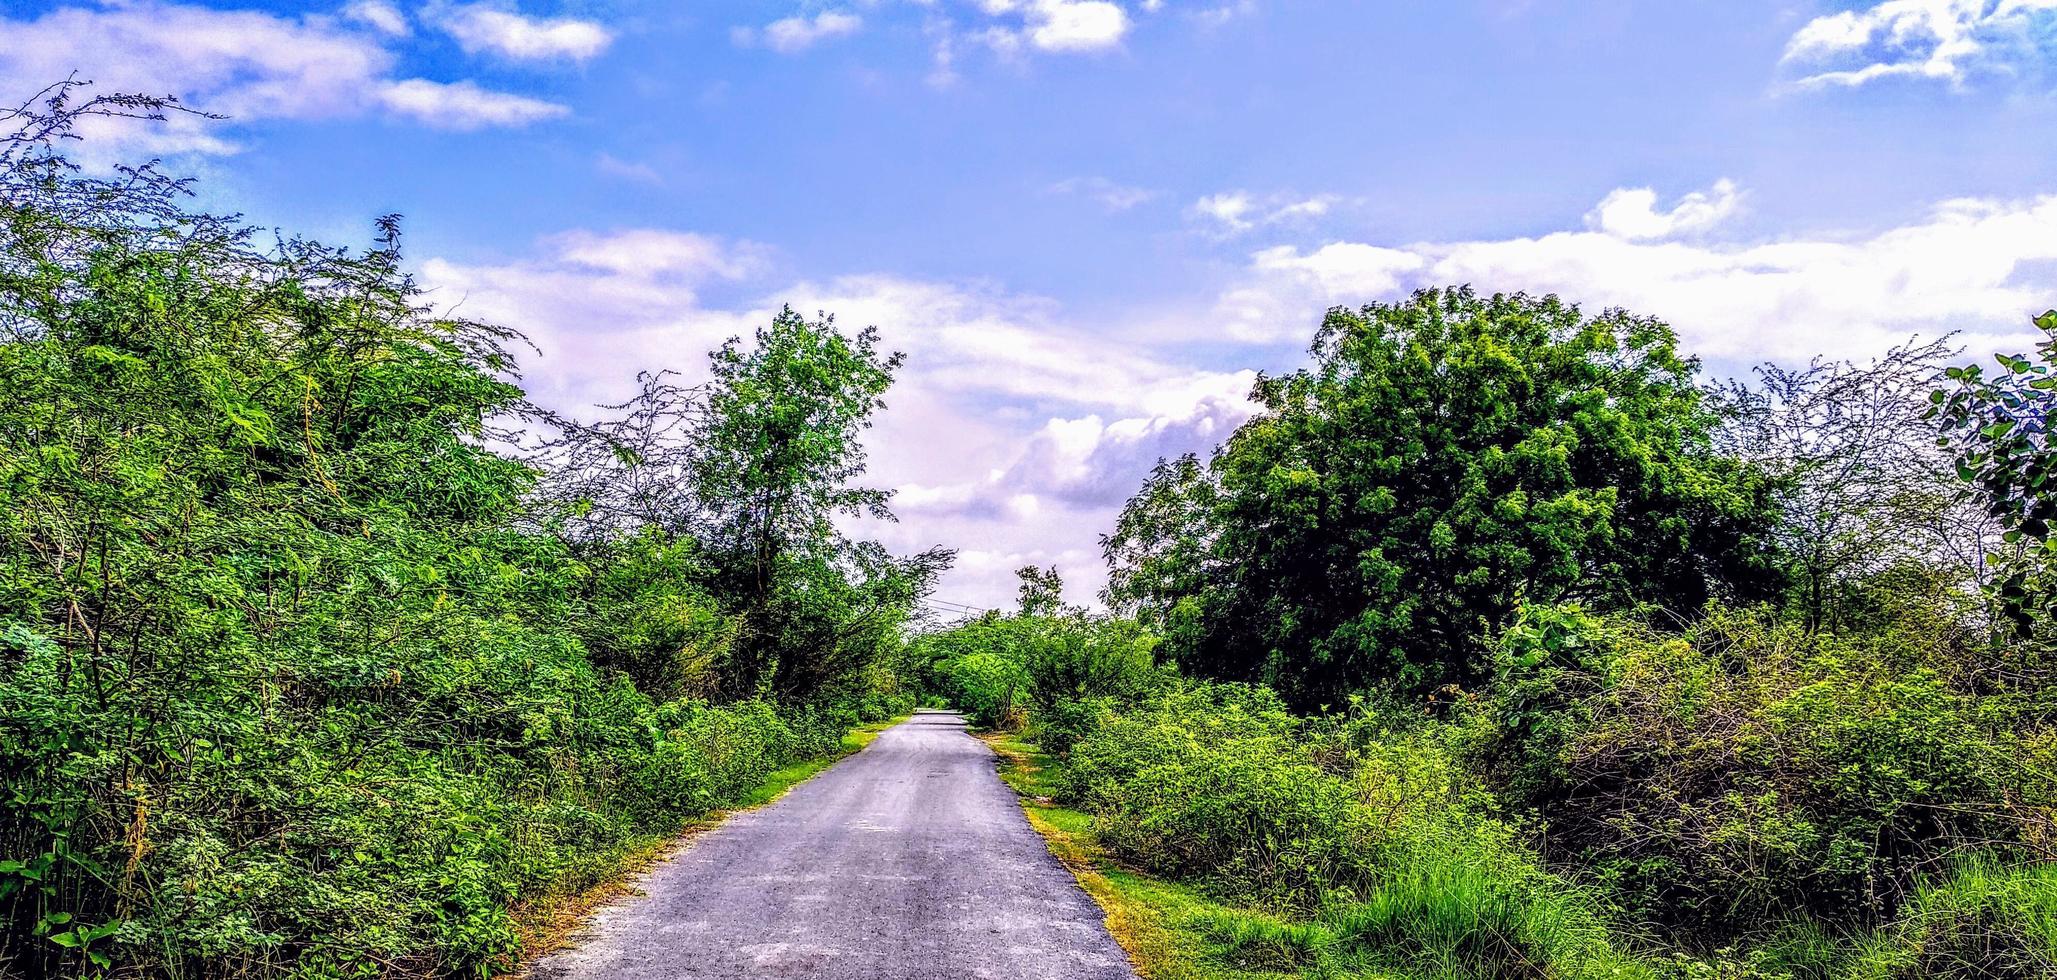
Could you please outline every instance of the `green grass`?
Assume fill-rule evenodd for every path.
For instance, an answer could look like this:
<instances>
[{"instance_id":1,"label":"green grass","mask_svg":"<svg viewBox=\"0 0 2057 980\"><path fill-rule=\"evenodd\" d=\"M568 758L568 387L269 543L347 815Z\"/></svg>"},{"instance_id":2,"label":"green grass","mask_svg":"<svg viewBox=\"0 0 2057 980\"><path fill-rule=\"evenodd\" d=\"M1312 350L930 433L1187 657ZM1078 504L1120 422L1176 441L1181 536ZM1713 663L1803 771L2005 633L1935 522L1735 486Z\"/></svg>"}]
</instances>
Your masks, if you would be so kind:
<instances>
[{"instance_id":1,"label":"green grass","mask_svg":"<svg viewBox=\"0 0 2057 980\"><path fill-rule=\"evenodd\" d=\"M1108 927L1146 980L1481 980L1505 977L1601 977L1643 980L1653 975L1648 966L1613 952L1605 928L1575 896L1554 894L1537 875L1533 893L1509 894L1504 869L1492 867L1490 857L1455 848L1427 850L1367 901L1343 903L1309 918L1288 918L1260 908L1223 901L1196 888L1160 879L1119 864L1096 844L1090 815L1055 804L1058 761L1018 735L990 734L983 737L1001 757L1000 775L1019 795L1030 823L1106 912ZM1550 950L1550 963L1527 962L1525 951Z\"/></svg>"},{"instance_id":2,"label":"green grass","mask_svg":"<svg viewBox=\"0 0 2057 980\"><path fill-rule=\"evenodd\" d=\"M1074 873L1082 886L1106 912L1106 924L1145 980L1277 980L1310 975L1296 968L1277 968L1292 959L1265 948L1265 929L1285 925L1260 913L1223 904L1187 887L1148 876L1115 864L1093 841L1090 815L1052 803L1056 782L1056 760L1032 743L1012 734L990 734L982 737L1001 756L1000 777L1019 793L1029 822L1046 840L1053 854Z\"/></svg>"},{"instance_id":3,"label":"green grass","mask_svg":"<svg viewBox=\"0 0 2057 980\"><path fill-rule=\"evenodd\" d=\"M793 764L772 773L743 799L734 809L746 809L767 804L776 800L797 785L827 769L843 758L864 749L885 730L908 719L910 715L902 715L891 719L860 725L843 736L838 751L829 755Z\"/></svg>"},{"instance_id":4,"label":"green grass","mask_svg":"<svg viewBox=\"0 0 2057 980\"><path fill-rule=\"evenodd\" d=\"M627 881L684 842L719 823L729 812L770 804L798 784L871 744L883 731L911 717L904 715L883 721L863 724L846 733L835 753L782 768L769 775L737 807L712 812L683 824L675 834L641 836L592 859L589 865L562 886L514 908L525 962L562 946L588 915L604 904L629 893Z\"/></svg>"},{"instance_id":5,"label":"green grass","mask_svg":"<svg viewBox=\"0 0 2057 980\"><path fill-rule=\"evenodd\" d=\"M980 736L1008 763L1000 769L1001 778L1019 794L1045 806L1057 793L1057 760L1034 744L1013 733L992 733Z\"/></svg>"}]
</instances>

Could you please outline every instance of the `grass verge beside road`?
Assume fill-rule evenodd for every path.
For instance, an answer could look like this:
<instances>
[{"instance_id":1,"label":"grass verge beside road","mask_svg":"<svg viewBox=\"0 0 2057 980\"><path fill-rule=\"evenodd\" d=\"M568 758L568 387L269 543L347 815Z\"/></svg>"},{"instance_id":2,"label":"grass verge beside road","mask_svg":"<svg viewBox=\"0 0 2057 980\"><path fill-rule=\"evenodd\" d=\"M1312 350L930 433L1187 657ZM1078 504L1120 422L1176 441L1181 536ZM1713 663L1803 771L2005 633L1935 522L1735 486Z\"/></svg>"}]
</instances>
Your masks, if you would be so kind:
<instances>
[{"instance_id":1,"label":"grass verge beside road","mask_svg":"<svg viewBox=\"0 0 2057 980\"><path fill-rule=\"evenodd\" d=\"M1278 980L1303 976L1304 944L1294 942L1293 927L1261 914L1212 901L1193 890L1123 868L1095 844L1088 814L1054 804L1056 761L1036 745L1004 732L979 736L999 755L1001 778L1018 793L1030 825L1044 837L1053 855L1066 866L1106 913L1106 925L1145 980Z\"/></svg>"},{"instance_id":2,"label":"grass verge beside road","mask_svg":"<svg viewBox=\"0 0 2057 980\"><path fill-rule=\"evenodd\" d=\"M631 880L734 813L773 803L794 787L869 745L885 730L911 718L909 714L860 725L845 734L836 752L773 771L736 806L711 812L680 827L675 833L651 836L621 849L603 864L605 871L571 887L513 909L522 936L524 965L567 944L588 916L600 907L634 891Z\"/></svg>"}]
</instances>

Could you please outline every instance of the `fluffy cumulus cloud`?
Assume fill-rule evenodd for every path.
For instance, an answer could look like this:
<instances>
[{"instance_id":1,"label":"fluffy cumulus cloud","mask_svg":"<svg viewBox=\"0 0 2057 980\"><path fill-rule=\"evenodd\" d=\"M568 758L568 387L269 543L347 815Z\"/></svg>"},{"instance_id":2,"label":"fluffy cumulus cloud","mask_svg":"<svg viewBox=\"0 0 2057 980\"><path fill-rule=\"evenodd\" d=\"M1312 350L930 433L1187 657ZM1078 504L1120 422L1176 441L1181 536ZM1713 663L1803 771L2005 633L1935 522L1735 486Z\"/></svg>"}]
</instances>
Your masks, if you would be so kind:
<instances>
[{"instance_id":1,"label":"fluffy cumulus cloud","mask_svg":"<svg viewBox=\"0 0 2057 980\"><path fill-rule=\"evenodd\" d=\"M1119 44L1132 25L1128 14L1120 5L1106 0L986 0L986 6L993 13L1020 13L1024 21L1021 31L1029 44L1040 50L1065 52L1094 51L1113 47Z\"/></svg>"},{"instance_id":2,"label":"fluffy cumulus cloud","mask_svg":"<svg viewBox=\"0 0 2057 980\"><path fill-rule=\"evenodd\" d=\"M89 128L89 153L118 152L124 147L148 153L232 153L229 126L276 119L333 119L380 112L453 130L523 125L565 114L565 107L527 97L487 90L469 81L444 82L393 76L398 57L393 46L414 33L406 14L386 0L357 0L332 13L289 17L261 11L149 2L63 7L25 20L0 19L0 86L24 94L76 74L97 84L97 91L177 96L190 106L229 117L227 124L181 115L155 126L96 119Z\"/></svg>"},{"instance_id":3,"label":"fluffy cumulus cloud","mask_svg":"<svg viewBox=\"0 0 2057 980\"><path fill-rule=\"evenodd\" d=\"M604 51L614 39L611 31L596 22L571 18L533 18L508 8L486 3L434 6L429 16L468 53L488 53L509 59L539 61L562 60L584 63Z\"/></svg>"},{"instance_id":4,"label":"fluffy cumulus cloud","mask_svg":"<svg viewBox=\"0 0 2057 980\"><path fill-rule=\"evenodd\" d=\"M1660 209L1656 191L1651 188L1621 188L1609 193L1587 217L1587 227L1621 238L1635 240L1658 239L1707 231L1737 213L1741 199L1740 191L1732 180L1725 178L1716 182L1709 191L1687 193L1669 209Z\"/></svg>"},{"instance_id":5,"label":"fluffy cumulus cloud","mask_svg":"<svg viewBox=\"0 0 2057 980\"><path fill-rule=\"evenodd\" d=\"M552 235L519 260L485 264L430 259L419 270L431 303L520 329L542 350L523 371L534 398L575 414L627 395L639 369L673 369L692 381L704 377L706 353L732 335L746 335L786 303L806 313L829 311L845 326L877 325L888 344L911 355L875 432L872 482L895 489L901 523L865 528L901 551L946 544L963 552L944 597L980 605L997 605L1013 593L1012 570L1024 564L1057 565L1074 584L1074 599L1088 600L1102 578L1096 538L1159 457L1210 448L1247 415L1251 372L1206 370L1120 339L1120 326L1078 324L1049 301L981 286L869 274L808 279L779 274L776 253L753 243L669 230L631 229Z\"/></svg>"},{"instance_id":6,"label":"fluffy cumulus cloud","mask_svg":"<svg viewBox=\"0 0 2057 980\"><path fill-rule=\"evenodd\" d=\"M1806 22L1789 41L1782 60L1802 87L1859 86L1884 78L1903 77L1961 84L1976 71L2013 71L2047 57L2053 27L2057 27L2057 0L1886 0L1869 7L1827 14Z\"/></svg>"},{"instance_id":7,"label":"fluffy cumulus cloud","mask_svg":"<svg viewBox=\"0 0 2057 980\"><path fill-rule=\"evenodd\" d=\"M651 367L701 371L705 352L727 336L748 331L747 312L713 309L700 302L703 289L744 279L759 269L768 251L756 244L674 231L640 229L601 233L580 231L551 236L538 242L531 256L500 264L459 264L436 258L424 262L419 275L432 304L523 331L544 354L523 371L535 398L573 413L628 394L637 371Z\"/></svg>"},{"instance_id":8,"label":"fluffy cumulus cloud","mask_svg":"<svg viewBox=\"0 0 2057 980\"><path fill-rule=\"evenodd\" d=\"M740 47L761 46L782 54L795 54L809 49L824 41L855 34L864 25L860 15L846 11L830 9L817 12L811 16L799 15L778 19L761 28L738 27L731 30L731 40Z\"/></svg>"},{"instance_id":9,"label":"fluffy cumulus cloud","mask_svg":"<svg viewBox=\"0 0 2057 980\"><path fill-rule=\"evenodd\" d=\"M1100 414L1050 418L1023 441L1019 456L1005 467L964 482L923 485L913 488L911 512L978 515L1000 514L1051 506L1095 512L1112 512L1133 494L1157 461L1217 445L1249 416L1252 406L1246 396L1255 378L1254 372L1240 372L1197 376L1189 382L1191 403L1165 414L1104 418Z\"/></svg>"},{"instance_id":10,"label":"fluffy cumulus cloud","mask_svg":"<svg viewBox=\"0 0 2057 980\"><path fill-rule=\"evenodd\" d=\"M1739 191L1725 182L1661 211L1648 190L1615 191L1587 218L1587 228L1532 237L1393 245L1344 241L1263 249L1252 256L1244 281L1220 295L1216 312L1229 335L1260 343L1304 337L1311 308L1395 298L1417 287L1467 282L1489 290L1554 292L1593 307L1618 306L1667 319L1679 330L1689 351L1725 361L1805 359L1825 350L1877 351L1917 333L1930 336L1956 330L1971 348L1988 350L2024 343L2028 316L2057 304L2057 295L2042 274L2057 257L2057 194L2017 200L1967 199L1938 203L1921 220L1863 235L1791 235L1769 240L1714 240L1705 233L1734 208Z\"/></svg>"},{"instance_id":11,"label":"fluffy cumulus cloud","mask_svg":"<svg viewBox=\"0 0 2057 980\"><path fill-rule=\"evenodd\" d=\"M257 11L220 10L196 6L141 4L104 7L65 7L28 20L0 20L0 77L13 92L31 91L79 72L108 90L177 95L212 111L248 118L319 118L357 111L368 88L391 67L393 56L374 38L318 18L288 19Z\"/></svg>"}]
</instances>

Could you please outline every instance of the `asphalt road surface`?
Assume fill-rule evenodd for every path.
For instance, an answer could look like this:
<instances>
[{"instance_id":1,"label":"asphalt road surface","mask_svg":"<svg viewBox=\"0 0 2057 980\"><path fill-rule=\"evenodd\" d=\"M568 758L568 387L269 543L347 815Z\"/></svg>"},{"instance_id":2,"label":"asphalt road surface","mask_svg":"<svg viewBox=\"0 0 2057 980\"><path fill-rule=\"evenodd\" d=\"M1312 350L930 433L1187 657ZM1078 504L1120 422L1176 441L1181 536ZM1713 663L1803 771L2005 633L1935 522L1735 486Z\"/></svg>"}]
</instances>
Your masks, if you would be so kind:
<instances>
[{"instance_id":1,"label":"asphalt road surface","mask_svg":"<svg viewBox=\"0 0 2057 980\"><path fill-rule=\"evenodd\" d=\"M880 735L870 746L796 788L771 806L735 815L653 869L638 885L642 893L601 911L575 945L539 961L532 975L543 980L683 980L687 978L803 977L871 980L988 978L1002 980L1135 980L1126 958L1104 927L1102 912L1027 823L1013 792L998 779L990 749L965 733L963 720L951 713L922 713Z\"/></svg>"}]
</instances>

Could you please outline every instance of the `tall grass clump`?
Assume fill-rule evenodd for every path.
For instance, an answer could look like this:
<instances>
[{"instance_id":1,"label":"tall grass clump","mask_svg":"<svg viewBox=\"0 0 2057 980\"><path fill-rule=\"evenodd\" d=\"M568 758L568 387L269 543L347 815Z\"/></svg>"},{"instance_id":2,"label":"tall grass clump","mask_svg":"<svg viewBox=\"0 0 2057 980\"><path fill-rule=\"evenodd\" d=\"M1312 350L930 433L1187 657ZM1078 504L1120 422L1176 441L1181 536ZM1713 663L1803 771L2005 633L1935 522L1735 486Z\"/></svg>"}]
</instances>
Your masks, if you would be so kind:
<instances>
[{"instance_id":1,"label":"tall grass clump","mask_svg":"<svg viewBox=\"0 0 2057 980\"><path fill-rule=\"evenodd\" d=\"M1066 769L1070 797L1093 815L1096 838L1118 859L1299 922L1318 923L1319 933L1269 933L1260 922L1223 933L1238 948L1303 949L1307 956L1424 976L1611 976L1631 964L1613 943L1601 905L1584 890L1544 869L1513 827L1497 817L1493 800L1470 786L1450 755L1425 738L1374 732L1375 720L1326 724L1292 716L1264 691L1230 685L1188 685L1148 706L1107 716L1073 746Z\"/></svg>"},{"instance_id":2,"label":"tall grass clump","mask_svg":"<svg viewBox=\"0 0 2057 980\"><path fill-rule=\"evenodd\" d=\"M1638 918L1715 937L1753 932L1764 922L1804 916L1855 929L1889 921L1922 876L1940 873L1966 846L1998 846L2020 857L2034 856L2049 824L2049 776L2028 763L2029 728L1960 684L1942 652L1807 631L1763 612L1723 611L1676 635L1565 610L1537 609L1506 640L1504 672L1481 706L1472 757L1512 802L1547 822L1549 858L1606 880L1617 899Z\"/></svg>"},{"instance_id":3,"label":"tall grass clump","mask_svg":"<svg viewBox=\"0 0 2057 980\"><path fill-rule=\"evenodd\" d=\"M2008 863L1987 854L1963 860L1947 873L1926 881L1914 890L1895 921L1863 942L1844 974L1850 980L1914 980L1921 977L1942 980L2027 980L2057 976L2057 865Z\"/></svg>"}]
</instances>

